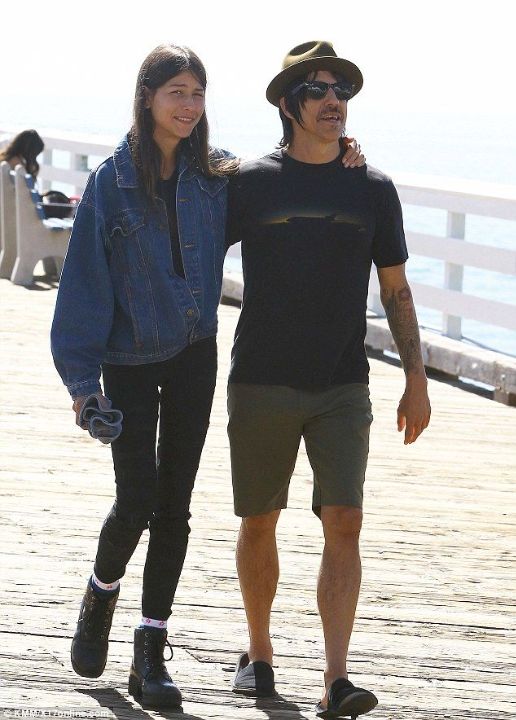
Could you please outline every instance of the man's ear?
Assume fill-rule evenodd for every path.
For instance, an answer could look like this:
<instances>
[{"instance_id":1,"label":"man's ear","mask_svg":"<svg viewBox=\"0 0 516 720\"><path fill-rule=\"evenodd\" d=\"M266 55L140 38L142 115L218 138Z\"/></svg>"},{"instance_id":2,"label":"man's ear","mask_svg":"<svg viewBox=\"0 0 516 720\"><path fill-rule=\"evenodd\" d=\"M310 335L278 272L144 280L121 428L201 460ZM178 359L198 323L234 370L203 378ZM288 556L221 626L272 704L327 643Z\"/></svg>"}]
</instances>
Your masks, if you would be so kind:
<instances>
[{"instance_id":1,"label":"man's ear","mask_svg":"<svg viewBox=\"0 0 516 720\"><path fill-rule=\"evenodd\" d=\"M285 98L281 97L279 103L280 101L280 107L283 112L286 116L287 117L292 120L296 120L295 119L292 114L288 111L286 107Z\"/></svg>"}]
</instances>

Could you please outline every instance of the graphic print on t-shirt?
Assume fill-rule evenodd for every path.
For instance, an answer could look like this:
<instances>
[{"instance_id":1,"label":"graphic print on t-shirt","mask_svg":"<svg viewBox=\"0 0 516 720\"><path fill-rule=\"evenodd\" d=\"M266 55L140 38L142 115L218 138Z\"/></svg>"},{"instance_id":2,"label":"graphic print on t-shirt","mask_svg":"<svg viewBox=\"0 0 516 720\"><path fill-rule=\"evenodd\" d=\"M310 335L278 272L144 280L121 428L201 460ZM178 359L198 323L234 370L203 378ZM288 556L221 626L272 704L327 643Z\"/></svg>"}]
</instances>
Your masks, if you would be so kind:
<instances>
[{"instance_id":1,"label":"graphic print on t-shirt","mask_svg":"<svg viewBox=\"0 0 516 720\"><path fill-rule=\"evenodd\" d=\"M304 206L299 208L271 211L269 216L266 212L261 216L260 220L263 225L274 225L286 223L299 226L313 224L323 231L325 225L338 224L345 224L354 226L360 232L365 232L366 229L361 218L345 208L334 211L315 206L311 207Z\"/></svg>"}]
</instances>

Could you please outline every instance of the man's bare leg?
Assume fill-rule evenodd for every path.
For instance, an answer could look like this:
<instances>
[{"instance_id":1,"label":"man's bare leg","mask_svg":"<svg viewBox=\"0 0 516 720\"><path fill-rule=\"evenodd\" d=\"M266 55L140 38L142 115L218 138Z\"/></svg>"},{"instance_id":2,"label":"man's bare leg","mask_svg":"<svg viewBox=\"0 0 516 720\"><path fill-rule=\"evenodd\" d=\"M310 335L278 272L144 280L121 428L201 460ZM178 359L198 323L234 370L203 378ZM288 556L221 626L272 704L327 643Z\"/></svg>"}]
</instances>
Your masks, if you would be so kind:
<instances>
[{"instance_id":1,"label":"man's bare leg","mask_svg":"<svg viewBox=\"0 0 516 720\"><path fill-rule=\"evenodd\" d=\"M351 633L353 627L361 580L361 565L359 549L359 538L362 521L362 511L358 508L352 507L322 506L321 513L325 542L318 581L317 596L320 615L322 620L325 643L326 665L324 676L325 682L325 691L322 702L325 706L327 702L327 691L333 681L340 677L347 678L346 662Z\"/></svg>"},{"instance_id":2,"label":"man's bare leg","mask_svg":"<svg viewBox=\"0 0 516 720\"><path fill-rule=\"evenodd\" d=\"M240 529L236 554L237 568L247 619L250 643L248 653L250 662L264 661L272 665L273 651L270 636L270 617L272 604L276 593L279 571L279 565L275 532L277 521L280 514L279 510L267 514L243 518Z\"/></svg>"}]
</instances>

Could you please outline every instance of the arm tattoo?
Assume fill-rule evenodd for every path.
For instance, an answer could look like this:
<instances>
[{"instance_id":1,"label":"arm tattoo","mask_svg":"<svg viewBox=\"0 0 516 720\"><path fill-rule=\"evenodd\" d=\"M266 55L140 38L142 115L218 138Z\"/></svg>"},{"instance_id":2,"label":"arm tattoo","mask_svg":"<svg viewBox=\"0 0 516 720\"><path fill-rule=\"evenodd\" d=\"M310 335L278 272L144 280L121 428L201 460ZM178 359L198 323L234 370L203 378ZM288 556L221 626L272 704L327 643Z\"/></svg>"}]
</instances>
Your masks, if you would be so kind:
<instances>
[{"instance_id":1,"label":"arm tattoo","mask_svg":"<svg viewBox=\"0 0 516 720\"><path fill-rule=\"evenodd\" d=\"M406 374L418 372L423 368L418 324L410 288L406 285L398 290L387 289L381 291L381 300L386 312L388 323L399 353L402 364Z\"/></svg>"}]
</instances>

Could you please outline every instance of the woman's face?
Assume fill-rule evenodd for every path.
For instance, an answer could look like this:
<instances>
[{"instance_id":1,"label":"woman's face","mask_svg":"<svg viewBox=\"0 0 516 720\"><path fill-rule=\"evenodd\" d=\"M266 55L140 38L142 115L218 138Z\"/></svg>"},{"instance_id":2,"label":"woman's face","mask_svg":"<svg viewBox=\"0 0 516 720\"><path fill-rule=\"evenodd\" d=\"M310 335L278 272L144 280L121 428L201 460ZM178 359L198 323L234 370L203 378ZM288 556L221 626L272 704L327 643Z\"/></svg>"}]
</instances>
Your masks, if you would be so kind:
<instances>
[{"instance_id":1,"label":"woman's face","mask_svg":"<svg viewBox=\"0 0 516 720\"><path fill-rule=\"evenodd\" d=\"M205 106L205 91L197 78L189 71L183 71L169 80L154 91L147 90L147 107L151 110L155 125L153 136L156 141L175 139L179 140L189 137L194 128L202 116Z\"/></svg>"}]
</instances>

